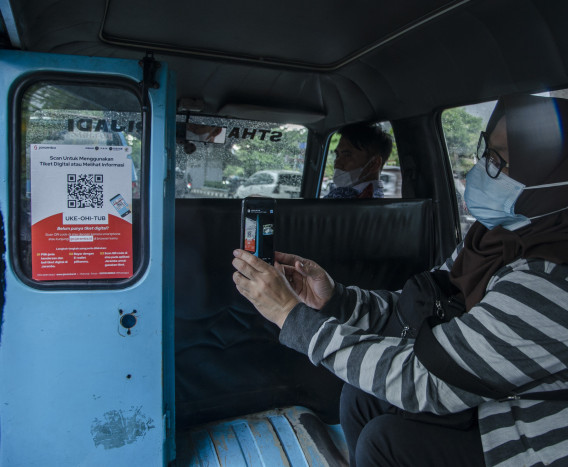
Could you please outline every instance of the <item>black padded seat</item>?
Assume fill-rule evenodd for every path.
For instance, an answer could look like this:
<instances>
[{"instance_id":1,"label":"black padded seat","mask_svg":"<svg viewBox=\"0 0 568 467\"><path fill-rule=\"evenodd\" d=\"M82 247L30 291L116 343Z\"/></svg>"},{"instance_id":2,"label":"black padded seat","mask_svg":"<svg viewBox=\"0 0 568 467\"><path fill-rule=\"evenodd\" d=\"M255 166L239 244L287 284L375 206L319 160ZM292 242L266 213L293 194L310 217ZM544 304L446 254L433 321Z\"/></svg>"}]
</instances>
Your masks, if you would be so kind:
<instances>
[{"instance_id":1,"label":"black padded seat","mask_svg":"<svg viewBox=\"0 0 568 467\"><path fill-rule=\"evenodd\" d=\"M210 421L293 405L307 406L328 423L337 423L338 398L343 383L324 368L316 368L303 356L279 344L277 327L266 321L236 290L232 281L232 250L239 246L240 200L224 199L177 199L176 204L176 277L175 281L176 331L176 416L180 428ZM369 288L400 288L408 276L431 267L433 250L432 203L428 200L278 200L275 243L279 250L298 254L316 260L338 281L348 285L354 284Z\"/></svg>"},{"instance_id":2,"label":"black padded seat","mask_svg":"<svg viewBox=\"0 0 568 467\"><path fill-rule=\"evenodd\" d=\"M278 200L278 210L276 247L282 251L291 252L314 260L328 271L333 278L345 285L356 285L363 288L398 290L410 276L433 266L433 231L432 204L430 200L411 200L373 199L367 200L311 199L307 200Z\"/></svg>"}]
</instances>

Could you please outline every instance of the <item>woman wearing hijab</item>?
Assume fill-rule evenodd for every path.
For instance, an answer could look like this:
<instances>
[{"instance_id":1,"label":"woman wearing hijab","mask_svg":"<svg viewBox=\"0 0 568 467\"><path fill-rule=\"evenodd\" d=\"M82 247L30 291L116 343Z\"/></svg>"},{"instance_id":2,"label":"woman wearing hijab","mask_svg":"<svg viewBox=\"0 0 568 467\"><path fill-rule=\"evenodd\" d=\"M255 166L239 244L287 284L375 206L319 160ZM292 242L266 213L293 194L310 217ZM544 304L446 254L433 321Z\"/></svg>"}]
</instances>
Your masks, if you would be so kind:
<instances>
[{"instance_id":1,"label":"woman wearing hijab","mask_svg":"<svg viewBox=\"0 0 568 467\"><path fill-rule=\"evenodd\" d=\"M335 283L324 270L312 261L278 252L276 269L241 250L235 250L233 278L238 289L265 317L281 327L280 342L307 355L314 364L322 364L346 382L341 398L341 421L349 448L351 465L452 465L469 466L568 465L568 400L530 400L521 397L526 393L546 392L568 388L568 144L567 139L568 101L520 94L500 99L480 140L478 162L467 175L465 198L469 211L477 220L451 257L441 266L465 300L465 314L432 328L433 335L453 361L494 388L505 392L518 388L521 398L499 402L450 385L427 370L415 355L413 339L381 336L382 331L397 303L401 292L367 291ZM477 422L461 428L417 421L409 414L427 412L443 416L473 408L477 408Z\"/></svg>"}]
</instances>

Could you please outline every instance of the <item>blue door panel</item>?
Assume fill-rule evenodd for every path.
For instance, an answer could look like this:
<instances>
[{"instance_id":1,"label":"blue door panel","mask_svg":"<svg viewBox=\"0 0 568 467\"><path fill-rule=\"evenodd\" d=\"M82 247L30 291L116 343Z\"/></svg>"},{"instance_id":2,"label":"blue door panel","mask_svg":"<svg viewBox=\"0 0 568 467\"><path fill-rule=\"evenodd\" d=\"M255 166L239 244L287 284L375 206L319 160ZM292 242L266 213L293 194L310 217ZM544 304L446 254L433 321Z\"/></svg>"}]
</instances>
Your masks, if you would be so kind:
<instances>
[{"instance_id":1,"label":"blue door panel","mask_svg":"<svg viewBox=\"0 0 568 467\"><path fill-rule=\"evenodd\" d=\"M90 290L40 290L24 284L15 273L9 247L6 252L5 297L0 342L0 466L50 466L161 465L173 457L173 331L172 327L173 285L173 232L165 224L173 222L173 187L168 174L173 172L171 157L173 137L165 122L175 120L175 97L172 92L173 80L163 63L155 76L161 87L149 90L152 117L151 134L149 193L148 263L145 271L135 283L125 289ZM0 50L0 104L4 116L8 115L10 90L13 82L38 71L52 71L107 76L118 76L138 82L142 80L142 69L136 61L36 54ZM0 124L0 207L5 225L5 246L11 236L9 139L7 122L4 118ZM137 320L129 335L120 324L121 313L136 311Z\"/></svg>"}]
</instances>

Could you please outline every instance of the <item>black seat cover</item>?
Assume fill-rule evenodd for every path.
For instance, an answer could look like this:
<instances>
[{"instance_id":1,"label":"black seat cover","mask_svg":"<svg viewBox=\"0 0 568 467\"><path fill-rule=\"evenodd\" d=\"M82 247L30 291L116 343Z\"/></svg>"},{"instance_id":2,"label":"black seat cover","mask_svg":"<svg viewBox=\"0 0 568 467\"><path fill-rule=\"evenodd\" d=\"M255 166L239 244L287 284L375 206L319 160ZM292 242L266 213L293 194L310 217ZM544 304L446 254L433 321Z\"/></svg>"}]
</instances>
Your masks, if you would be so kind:
<instances>
[{"instance_id":1,"label":"black seat cover","mask_svg":"<svg viewBox=\"0 0 568 467\"><path fill-rule=\"evenodd\" d=\"M338 399L342 382L322 367L316 368L304 356L278 344L278 329L259 315L249 302L237 292L232 281L232 250L240 245L240 200L224 199L177 199L176 204L176 276L175 280L176 332L176 412L179 427L285 406L300 405L308 407L329 423L337 423ZM339 282L370 288L399 289L408 276L431 267L433 250L432 209L430 200L278 200L275 241L277 249L311 258L319 263Z\"/></svg>"}]
</instances>

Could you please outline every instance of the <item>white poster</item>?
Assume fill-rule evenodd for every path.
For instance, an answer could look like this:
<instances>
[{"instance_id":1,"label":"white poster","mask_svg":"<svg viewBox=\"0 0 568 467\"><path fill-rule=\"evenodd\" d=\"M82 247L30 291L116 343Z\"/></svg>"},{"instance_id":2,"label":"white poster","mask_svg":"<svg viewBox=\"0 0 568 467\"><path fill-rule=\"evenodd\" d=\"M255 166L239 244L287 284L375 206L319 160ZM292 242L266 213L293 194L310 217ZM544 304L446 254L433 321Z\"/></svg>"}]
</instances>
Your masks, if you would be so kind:
<instances>
[{"instance_id":1,"label":"white poster","mask_svg":"<svg viewBox=\"0 0 568 467\"><path fill-rule=\"evenodd\" d=\"M109 146L49 145L33 144L31 148L31 173L32 275L35 280L55 280L113 278L126 278L132 276L132 169L131 148L127 146Z\"/></svg>"}]
</instances>

